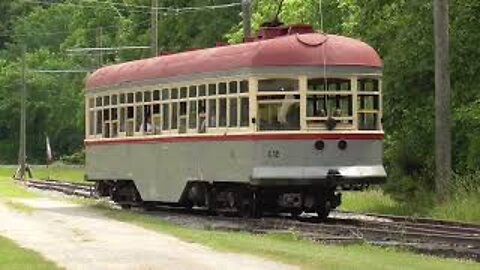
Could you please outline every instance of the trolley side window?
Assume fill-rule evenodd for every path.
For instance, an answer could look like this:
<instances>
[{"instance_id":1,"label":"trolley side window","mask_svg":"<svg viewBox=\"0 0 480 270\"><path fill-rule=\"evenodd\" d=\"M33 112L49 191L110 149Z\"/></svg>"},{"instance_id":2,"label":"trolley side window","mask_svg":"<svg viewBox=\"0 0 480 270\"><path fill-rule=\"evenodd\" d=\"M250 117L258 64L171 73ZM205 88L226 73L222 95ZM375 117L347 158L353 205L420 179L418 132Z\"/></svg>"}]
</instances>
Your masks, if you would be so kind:
<instances>
[{"instance_id":1,"label":"trolley side window","mask_svg":"<svg viewBox=\"0 0 480 270\"><path fill-rule=\"evenodd\" d=\"M306 121L308 129L331 130L353 129L353 95L351 79L343 78L309 78L307 85Z\"/></svg>"},{"instance_id":2,"label":"trolley side window","mask_svg":"<svg viewBox=\"0 0 480 270\"><path fill-rule=\"evenodd\" d=\"M126 135L129 136L133 136L134 134L134 108L133 106L129 106L128 108L127 106L127 113L126 130Z\"/></svg>"},{"instance_id":3,"label":"trolley side window","mask_svg":"<svg viewBox=\"0 0 480 270\"><path fill-rule=\"evenodd\" d=\"M209 99L208 102L208 118L209 118L208 122L208 126L211 128L215 128L217 125L217 100L215 99Z\"/></svg>"},{"instance_id":4,"label":"trolley side window","mask_svg":"<svg viewBox=\"0 0 480 270\"><path fill-rule=\"evenodd\" d=\"M261 131L284 130L300 130L300 105L299 82L297 79L286 79L280 78L278 79L271 79L259 80L258 85L258 94L257 99L258 103L257 120L257 129Z\"/></svg>"},{"instance_id":5,"label":"trolley side window","mask_svg":"<svg viewBox=\"0 0 480 270\"><path fill-rule=\"evenodd\" d=\"M240 98L240 126L243 127L248 127L249 125L249 98L247 97L244 97Z\"/></svg>"},{"instance_id":6,"label":"trolley side window","mask_svg":"<svg viewBox=\"0 0 480 270\"><path fill-rule=\"evenodd\" d=\"M380 84L380 80L373 78L361 78L357 81L358 89L357 103L358 129L361 130L376 130L381 129L381 124L380 120L381 114L381 103Z\"/></svg>"}]
</instances>

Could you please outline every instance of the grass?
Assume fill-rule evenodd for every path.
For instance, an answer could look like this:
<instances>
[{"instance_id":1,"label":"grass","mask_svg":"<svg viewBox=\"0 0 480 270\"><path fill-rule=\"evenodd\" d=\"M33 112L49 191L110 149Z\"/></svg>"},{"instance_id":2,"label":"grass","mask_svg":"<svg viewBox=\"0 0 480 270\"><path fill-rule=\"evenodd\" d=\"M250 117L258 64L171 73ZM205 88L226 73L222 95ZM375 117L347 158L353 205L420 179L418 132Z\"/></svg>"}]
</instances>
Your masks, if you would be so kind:
<instances>
[{"instance_id":1,"label":"grass","mask_svg":"<svg viewBox=\"0 0 480 270\"><path fill-rule=\"evenodd\" d=\"M24 188L19 185L14 183L14 182L11 178L15 169L4 168L0 168L0 199L3 198L3 199L10 198L29 198L36 197L33 193L29 192Z\"/></svg>"},{"instance_id":2,"label":"grass","mask_svg":"<svg viewBox=\"0 0 480 270\"><path fill-rule=\"evenodd\" d=\"M46 167L37 167L33 169L33 176L35 179L46 180L48 179L65 181L77 183L77 182L84 183L89 183L84 180L84 175L85 171L84 168L55 166L51 166L47 169Z\"/></svg>"},{"instance_id":3,"label":"grass","mask_svg":"<svg viewBox=\"0 0 480 270\"><path fill-rule=\"evenodd\" d=\"M23 270L27 269L44 270L48 270L61 269L54 263L49 261L36 252L23 248L19 246L12 241L6 238L0 236L0 270Z\"/></svg>"},{"instance_id":4,"label":"grass","mask_svg":"<svg viewBox=\"0 0 480 270\"><path fill-rule=\"evenodd\" d=\"M81 183L91 183L84 180L84 176L85 170L83 167L68 167L54 164L48 168L44 166L33 166L32 169L33 179L42 180L52 179L53 180L58 180L66 182ZM11 177L17 169L9 165L9 167L0 167L0 176Z\"/></svg>"},{"instance_id":5,"label":"grass","mask_svg":"<svg viewBox=\"0 0 480 270\"><path fill-rule=\"evenodd\" d=\"M353 192L345 193L343 197L343 201L340 209L354 212L363 213L367 212L372 213L400 215L418 216L457 221L480 223L480 194L475 192L459 192L448 201L444 203L432 205L424 202L420 202L413 200L406 203L401 203L394 200L380 189L373 189L362 192Z\"/></svg>"},{"instance_id":6,"label":"grass","mask_svg":"<svg viewBox=\"0 0 480 270\"><path fill-rule=\"evenodd\" d=\"M136 213L110 209L101 205L95 207L108 217L121 221L131 223L152 230L173 235L183 240L202 244L221 251L244 253L264 257L289 264L297 265L304 269L320 269L324 270L335 269L366 269L370 270L381 269L478 269L478 263L438 258L414 254L410 252L376 247L368 245L338 246L321 245L308 241L299 239L293 234L252 235L247 233L212 231L185 228L168 223L157 218Z\"/></svg>"},{"instance_id":7,"label":"grass","mask_svg":"<svg viewBox=\"0 0 480 270\"><path fill-rule=\"evenodd\" d=\"M418 206L410 206L407 204L401 204L394 200L388 195L383 193L382 189L371 189L371 190L360 192L346 192L342 194L342 203L340 209L348 211L357 212L363 212L383 214L404 215L413 215L418 210Z\"/></svg>"},{"instance_id":8,"label":"grass","mask_svg":"<svg viewBox=\"0 0 480 270\"><path fill-rule=\"evenodd\" d=\"M11 174L13 174L14 169L0 168L0 203L4 203L8 207L15 210L26 213L31 213L35 210L28 206L13 200L19 198L34 198L38 196L28 191L24 188L14 182L11 178Z\"/></svg>"},{"instance_id":9,"label":"grass","mask_svg":"<svg viewBox=\"0 0 480 270\"><path fill-rule=\"evenodd\" d=\"M472 222L476 223L480 223L480 192L478 193L462 193L456 194L450 201L436 206L430 211L430 215L435 218L453 220L459 220Z\"/></svg>"}]
</instances>

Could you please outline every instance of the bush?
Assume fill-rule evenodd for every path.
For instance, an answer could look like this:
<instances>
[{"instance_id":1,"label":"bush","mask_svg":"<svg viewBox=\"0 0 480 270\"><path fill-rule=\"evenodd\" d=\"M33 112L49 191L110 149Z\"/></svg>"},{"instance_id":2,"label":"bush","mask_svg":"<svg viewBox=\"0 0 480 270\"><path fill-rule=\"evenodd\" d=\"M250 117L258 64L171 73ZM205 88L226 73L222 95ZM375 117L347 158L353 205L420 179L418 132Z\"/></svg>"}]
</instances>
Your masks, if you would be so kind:
<instances>
[{"instance_id":1,"label":"bush","mask_svg":"<svg viewBox=\"0 0 480 270\"><path fill-rule=\"evenodd\" d=\"M84 165L85 163L85 151L83 148L82 150L75 153L71 155L66 156L62 156L60 159L64 164L73 165Z\"/></svg>"}]
</instances>

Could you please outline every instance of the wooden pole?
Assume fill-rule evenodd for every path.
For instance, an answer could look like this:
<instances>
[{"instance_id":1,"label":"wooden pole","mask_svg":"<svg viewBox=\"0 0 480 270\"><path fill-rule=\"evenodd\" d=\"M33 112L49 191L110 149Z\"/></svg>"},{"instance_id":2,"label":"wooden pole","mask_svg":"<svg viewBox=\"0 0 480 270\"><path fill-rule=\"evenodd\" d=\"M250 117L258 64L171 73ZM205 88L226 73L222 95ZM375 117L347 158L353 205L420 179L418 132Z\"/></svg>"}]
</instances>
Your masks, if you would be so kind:
<instances>
[{"instance_id":1,"label":"wooden pole","mask_svg":"<svg viewBox=\"0 0 480 270\"><path fill-rule=\"evenodd\" d=\"M242 0L242 10L243 24L243 28L244 38L247 38L251 36L251 0Z\"/></svg>"},{"instance_id":2,"label":"wooden pole","mask_svg":"<svg viewBox=\"0 0 480 270\"><path fill-rule=\"evenodd\" d=\"M448 0L434 0L434 23L435 45L435 149L436 171L436 190L438 198L442 201L446 199L448 195L448 190L451 179L451 144L450 101L450 85L449 62L449 38L448 29L449 25L448 4Z\"/></svg>"},{"instance_id":3,"label":"wooden pole","mask_svg":"<svg viewBox=\"0 0 480 270\"><path fill-rule=\"evenodd\" d=\"M21 180L25 180L26 164L26 94L27 90L26 85L26 47L25 44L22 48L22 76L21 99L21 112L20 121L19 156L19 173L20 173L19 177Z\"/></svg>"},{"instance_id":4,"label":"wooden pole","mask_svg":"<svg viewBox=\"0 0 480 270\"><path fill-rule=\"evenodd\" d=\"M152 0L151 5L152 5L151 12L151 44L152 56L154 57L158 55L158 0Z\"/></svg>"},{"instance_id":5,"label":"wooden pole","mask_svg":"<svg viewBox=\"0 0 480 270\"><path fill-rule=\"evenodd\" d=\"M96 33L96 44L97 48L102 48L103 46L103 27L98 27ZM101 50L99 50L98 55L98 67L102 67L103 65L103 51Z\"/></svg>"}]
</instances>

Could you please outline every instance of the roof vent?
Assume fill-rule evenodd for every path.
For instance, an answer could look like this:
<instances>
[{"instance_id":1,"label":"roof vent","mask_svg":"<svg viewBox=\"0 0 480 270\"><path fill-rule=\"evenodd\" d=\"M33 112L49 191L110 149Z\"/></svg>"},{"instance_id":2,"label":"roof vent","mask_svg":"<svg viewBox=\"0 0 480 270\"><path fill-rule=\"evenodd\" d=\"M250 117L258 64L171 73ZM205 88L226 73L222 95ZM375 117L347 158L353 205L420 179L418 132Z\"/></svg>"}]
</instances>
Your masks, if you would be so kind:
<instances>
[{"instance_id":1,"label":"roof vent","mask_svg":"<svg viewBox=\"0 0 480 270\"><path fill-rule=\"evenodd\" d=\"M269 26L261 27L257 35L257 40L261 40L270 39L282 36L297 34L299 34L314 33L314 29L311 25L303 24L298 24L296 25L286 26L282 25L276 26Z\"/></svg>"},{"instance_id":2,"label":"roof vent","mask_svg":"<svg viewBox=\"0 0 480 270\"><path fill-rule=\"evenodd\" d=\"M315 32L312 26L307 24L295 24L297 25L293 25L289 26L288 33L289 34L302 34L313 33Z\"/></svg>"}]
</instances>

